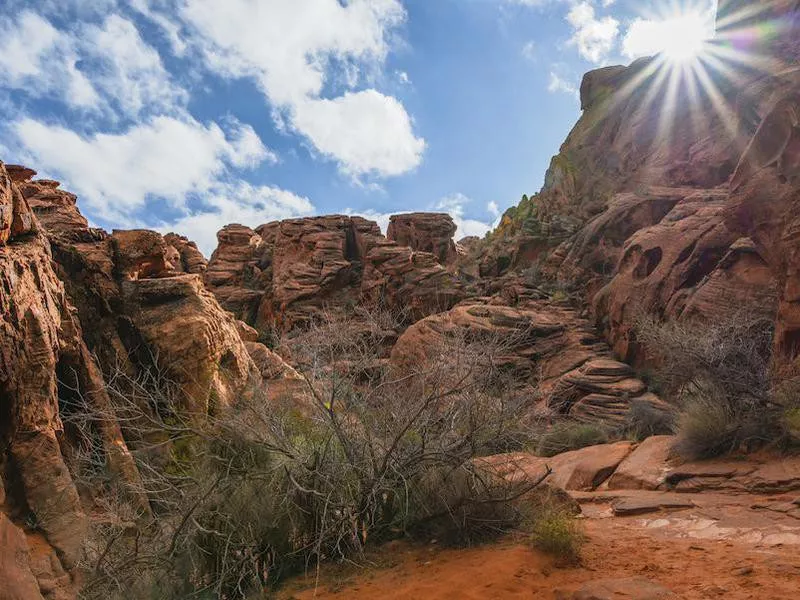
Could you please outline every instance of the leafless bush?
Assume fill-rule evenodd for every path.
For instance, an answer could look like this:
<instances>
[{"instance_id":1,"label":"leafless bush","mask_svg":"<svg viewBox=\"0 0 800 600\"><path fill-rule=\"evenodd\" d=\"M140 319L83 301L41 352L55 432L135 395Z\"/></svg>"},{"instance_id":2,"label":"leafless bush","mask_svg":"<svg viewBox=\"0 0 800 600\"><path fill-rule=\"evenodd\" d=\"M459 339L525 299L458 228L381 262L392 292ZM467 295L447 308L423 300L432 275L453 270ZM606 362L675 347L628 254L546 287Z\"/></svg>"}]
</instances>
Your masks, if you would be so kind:
<instances>
[{"instance_id":1,"label":"leafless bush","mask_svg":"<svg viewBox=\"0 0 800 600\"><path fill-rule=\"evenodd\" d=\"M678 439L676 449L686 458L704 458L776 442L783 436L780 411L773 400L773 385L770 369L773 329L772 322L753 311L744 310L716 322L684 321L660 322L650 317L639 318L635 336L656 362L665 393L681 410L678 425Z\"/></svg>"},{"instance_id":2,"label":"leafless bush","mask_svg":"<svg viewBox=\"0 0 800 600\"><path fill-rule=\"evenodd\" d=\"M260 394L248 394L238 406L216 416L185 414L162 375L155 372L132 378L121 372L111 378L113 408L128 435L142 475L144 490L155 508L155 519L145 523L125 506L106 505L107 516L98 522L83 565L87 573L84 598L178 597L241 598L266 589L287 574L329 560L357 560L367 546L400 536L433 537L458 544L480 541L517 525L522 518L514 502L535 487L537 482L505 481L472 459L496 451L498 439L522 444L519 415L527 399L509 392L499 357L507 350L502 340L453 335L443 341L430 363L411 372L395 373L384 360L372 365L366 378L361 363L378 355L387 323L377 320L358 330L339 323L320 322L304 339L302 364L309 394L303 399L289 398L270 403Z\"/></svg>"}]
</instances>

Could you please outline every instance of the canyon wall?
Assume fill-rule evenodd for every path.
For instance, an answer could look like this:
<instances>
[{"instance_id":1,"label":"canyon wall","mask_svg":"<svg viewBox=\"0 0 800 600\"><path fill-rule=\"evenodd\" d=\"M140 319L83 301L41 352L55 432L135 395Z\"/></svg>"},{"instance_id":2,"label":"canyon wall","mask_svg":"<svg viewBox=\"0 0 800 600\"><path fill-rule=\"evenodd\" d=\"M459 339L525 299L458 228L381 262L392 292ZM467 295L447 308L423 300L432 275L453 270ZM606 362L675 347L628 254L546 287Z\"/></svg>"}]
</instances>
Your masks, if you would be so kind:
<instances>
[{"instance_id":1,"label":"canyon wall","mask_svg":"<svg viewBox=\"0 0 800 600\"><path fill-rule=\"evenodd\" d=\"M542 190L508 212L488 240L453 241L455 226L448 215L421 213L393 216L385 238L374 221L340 215L223 227L218 246L208 262L186 236L141 230L108 232L90 227L77 208L77 197L25 167L0 164L0 577L7 598L73 598L80 583L79 558L97 499L109 494L126 497L146 520L153 513L135 460L143 442L126 420L117 418L111 395L120 383L162 377L175 391L176 405L168 407L197 420L233 408L245 397L302 402L306 383L292 364L265 345L327 317L353 317L360 309L390 311L398 322L380 359L402 373L436 358L434 350L445 338L504 338L503 368L514 375L517 393L530 398L530 417L565 416L620 425L633 401L669 411L627 364L646 361L635 339L635 324L640 315L707 321L749 311L775 320L777 357L788 368L795 368L800 348L800 38L797 1L720 2L719 38L709 51L720 60L738 56L733 69L696 71L696 84L658 57L589 72L581 85L582 116L551 163ZM100 488L82 485L75 475L76 457L88 449L101 459L106 479Z\"/></svg>"}]
</instances>

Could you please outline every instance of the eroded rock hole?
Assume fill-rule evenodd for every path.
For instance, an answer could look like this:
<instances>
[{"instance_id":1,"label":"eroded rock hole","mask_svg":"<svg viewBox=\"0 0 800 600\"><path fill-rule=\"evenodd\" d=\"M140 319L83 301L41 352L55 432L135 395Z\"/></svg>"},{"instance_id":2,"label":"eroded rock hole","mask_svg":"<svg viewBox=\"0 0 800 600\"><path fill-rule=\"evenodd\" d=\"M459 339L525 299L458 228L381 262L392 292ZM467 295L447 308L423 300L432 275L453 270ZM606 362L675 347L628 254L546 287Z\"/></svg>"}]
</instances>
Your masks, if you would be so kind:
<instances>
[{"instance_id":1,"label":"eroded rock hole","mask_svg":"<svg viewBox=\"0 0 800 600\"><path fill-rule=\"evenodd\" d=\"M644 252L640 257L633 274L636 279L643 279L653 273L660 263L664 254L660 247L655 247Z\"/></svg>"}]
</instances>

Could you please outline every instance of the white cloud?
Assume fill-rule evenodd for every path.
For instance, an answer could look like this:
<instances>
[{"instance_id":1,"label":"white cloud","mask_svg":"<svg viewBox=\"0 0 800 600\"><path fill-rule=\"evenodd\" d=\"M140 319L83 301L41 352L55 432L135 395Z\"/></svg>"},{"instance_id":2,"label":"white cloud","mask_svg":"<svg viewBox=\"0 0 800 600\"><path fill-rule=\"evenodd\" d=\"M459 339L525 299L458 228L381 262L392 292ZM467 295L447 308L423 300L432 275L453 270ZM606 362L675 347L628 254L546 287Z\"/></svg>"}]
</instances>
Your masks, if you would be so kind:
<instances>
[{"instance_id":1,"label":"white cloud","mask_svg":"<svg viewBox=\"0 0 800 600\"><path fill-rule=\"evenodd\" d=\"M194 31L208 66L222 76L228 78L248 77L254 80L274 107L288 114L281 121L307 137L322 154L338 161L343 171L354 176L373 174L382 176L399 175L419 165L425 142L414 135L411 120L401 102L372 90L346 94L332 99L321 98L335 66L342 70L344 83L351 86L360 80L361 69L383 64L389 49L388 36L406 17L399 0L351 0L345 4L335 0L263 0L257 4L247 0L182 0L181 16ZM361 146L336 138L353 132Z\"/></svg>"},{"instance_id":2,"label":"white cloud","mask_svg":"<svg viewBox=\"0 0 800 600\"><path fill-rule=\"evenodd\" d=\"M495 217L499 216L500 212L498 204L494 201L490 201L487 205L487 211L494 217Z\"/></svg>"},{"instance_id":3,"label":"white cloud","mask_svg":"<svg viewBox=\"0 0 800 600\"><path fill-rule=\"evenodd\" d=\"M93 77L96 85L102 89L108 99L114 102L124 114L137 117L143 110L169 112L175 107L184 104L188 97L187 92L172 83L157 51L143 41L134 23L116 14L108 17L101 26L90 26L86 32L85 49L102 64Z\"/></svg>"},{"instance_id":4,"label":"white cloud","mask_svg":"<svg viewBox=\"0 0 800 600\"><path fill-rule=\"evenodd\" d=\"M155 8L154 5L159 5L158 8L164 9L165 0L128 0L132 8L151 21L158 27L169 42L173 53L177 56L182 56L186 53L188 45L181 35L180 27L175 19L170 18Z\"/></svg>"},{"instance_id":5,"label":"white cloud","mask_svg":"<svg viewBox=\"0 0 800 600\"><path fill-rule=\"evenodd\" d=\"M162 116L134 126L120 135L99 133L84 137L69 129L28 118L21 119L12 126L20 145L32 158L34 164L64 180L69 188L82 196L82 203L96 215L115 222L125 223L151 199L163 199L176 209L186 211L188 195L204 193L217 186L227 167L256 163L271 156L266 148L257 145L251 127L240 124L230 127L227 134L215 123L204 125L189 117L179 118Z\"/></svg>"},{"instance_id":6,"label":"white cloud","mask_svg":"<svg viewBox=\"0 0 800 600\"><path fill-rule=\"evenodd\" d=\"M579 93L578 86L571 82L563 78L555 72L551 70L547 90L552 93L566 93L572 95L576 95Z\"/></svg>"},{"instance_id":7,"label":"white cloud","mask_svg":"<svg viewBox=\"0 0 800 600\"><path fill-rule=\"evenodd\" d=\"M471 236L483 237L491 228L491 224L472 219L464 218L465 206L473 201L462 193L454 193L439 200L435 207L438 210L442 210L449 213L452 217L457 227L456 239Z\"/></svg>"},{"instance_id":8,"label":"white cloud","mask_svg":"<svg viewBox=\"0 0 800 600\"><path fill-rule=\"evenodd\" d=\"M171 223L158 227L162 232L177 231L195 241L202 252L209 257L217 245L216 233L224 226L233 223L239 223L253 228L267 222L312 214L316 210L309 199L279 188L270 186L254 186L248 183L240 181L235 183L217 185L203 198L204 204L203 210L183 217Z\"/></svg>"},{"instance_id":9,"label":"white cloud","mask_svg":"<svg viewBox=\"0 0 800 600\"><path fill-rule=\"evenodd\" d=\"M71 106L85 109L95 107L100 99L91 83L76 67L77 60L74 40L69 35L61 33L46 19L31 11L22 11L14 22L8 18L0 22L0 84L17 89L22 89L34 96L61 96Z\"/></svg>"},{"instance_id":10,"label":"white cloud","mask_svg":"<svg viewBox=\"0 0 800 600\"><path fill-rule=\"evenodd\" d=\"M366 90L355 93L349 92L333 100L321 99L306 99L295 106L292 122L295 128L305 133L319 151L341 161L343 170L354 177L372 173L383 176L399 175L416 167L420 163L426 142L413 136L411 120L401 104L396 99L373 90Z\"/></svg>"},{"instance_id":11,"label":"white cloud","mask_svg":"<svg viewBox=\"0 0 800 600\"><path fill-rule=\"evenodd\" d=\"M597 18L594 7L590 2L585 0L573 6L567 14L567 21L573 27L574 31L569 43L576 46L581 56L591 62L599 64L605 61L615 46L619 32L619 22L611 16Z\"/></svg>"},{"instance_id":12,"label":"white cloud","mask_svg":"<svg viewBox=\"0 0 800 600\"><path fill-rule=\"evenodd\" d=\"M24 10L14 22L6 20L0 23L0 83L38 97L44 96L56 98L73 108L103 110L105 116L116 117L120 115L135 118L145 111L151 114L173 112L185 105L189 93L173 83L156 50L144 42L134 24L117 14L110 15L100 24L75 26L71 31L59 31L42 15Z\"/></svg>"}]
</instances>

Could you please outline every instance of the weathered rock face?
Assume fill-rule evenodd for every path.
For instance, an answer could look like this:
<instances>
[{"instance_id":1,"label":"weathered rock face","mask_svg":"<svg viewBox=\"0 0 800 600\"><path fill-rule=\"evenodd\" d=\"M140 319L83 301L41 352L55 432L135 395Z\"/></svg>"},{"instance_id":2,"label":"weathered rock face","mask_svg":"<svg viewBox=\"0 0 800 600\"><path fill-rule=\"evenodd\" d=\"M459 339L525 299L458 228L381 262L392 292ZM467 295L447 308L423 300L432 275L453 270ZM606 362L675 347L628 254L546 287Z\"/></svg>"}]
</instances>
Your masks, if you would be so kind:
<instances>
[{"instance_id":1,"label":"weathered rock face","mask_svg":"<svg viewBox=\"0 0 800 600\"><path fill-rule=\"evenodd\" d=\"M1 597L74 598L76 570L89 520L69 468L72 447L93 447L103 456L111 485L143 514L151 510L120 424L115 419L104 376L121 372L131 377L154 367L178 387L184 409L200 415L235 404L237 400L270 380L289 386L300 377L255 340L244 341L235 320L204 287L200 276L186 271L202 271L203 259L187 239L142 230L106 232L89 228L77 209L74 196L60 190L56 182L31 180L35 172L16 166L10 174L0 162L0 449L0 482L4 491L0 500L0 535L4 541L0 555ZM90 431L64 425L64 417L80 410L89 413ZM36 523L36 530L20 527L22 523ZM180 268L172 267L170 252ZM30 591L31 583L38 584L36 593ZM85 490L88 497L100 490Z\"/></svg>"},{"instance_id":2,"label":"weathered rock face","mask_svg":"<svg viewBox=\"0 0 800 600\"><path fill-rule=\"evenodd\" d=\"M3 225L0 241L0 446L4 450L0 462L6 472L0 479L15 494L9 494L13 512L14 500L21 497L67 570L74 566L87 522L76 491L62 456L57 437L64 432L59 412L57 370L60 360L74 340L70 340L64 324L71 316L63 285L54 272L48 245L28 204L0 162L0 213ZM14 587L22 590L30 587L24 539L4 515L0 515L2 534L17 557L14 573L7 557L1 563Z\"/></svg>"},{"instance_id":3,"label":"weathered rock face","mask_svg":"<svg viewBox=\"0 0 800 600\"><path fill-rule=\"evenodd\" d=\"M750 236L776 277L779 301L776 323L776 344L779 356L786 362L794 362L800 354L800 233L800 219L797 214L800 207L800 70L796 69L783 75L784 91L765 118L738 166L731 183L731 209L726 214L728 226Z\"/></svg>"},{"instance_id":4,"label":"weathered rock face","mask_svg":"<svg viewBox=\"0 0 800 600\"><path fill-rule=\"evenodd\" d=\"M618 355L624 360L636 361L640 351L633 341L632 330L638 318L647 314L669 319L690 318L711 319L733 314L748 306L770 318L774 313L776 293L772 273L751 242L726 226L724 215L727 205L727 191L723 189L700 191L672 190L681 199L654 225L641 227L626 239L621 249L618 244L622 236L614 237L614 231L625 222L631 208L626 196L616 202L599 218L601 229L592 221L584 231L598 231L605 256L619 257L610 282L594 296L594 312ZM568 260L578 256L591 256L586 247L574 246ZM640 211L655 201L652 196L635 202ZM598 269L590 267L591 276L599 277ZM661 206L656 216L668 206Z\"/></svg>"},{"instance_id":5,"label":"weathered rock face","mask_svg":"<svg viewBox=\"0 0 800 600\"><path fill-rule=\"evenodd\" d=\"M670 410L658 397L648 393L644 383L635 378L630 367L611 359L610 349L596 334L594 328L571 309L544 301L526 301L514 307L499 304L499 298L495 298L492 305L479 299L464 302L447 312L428 317L410 326L398 340L391 352L391 365L402 372L411 372L435 361L448 339L486 339L487 346L498 345L498 355L492 357L492 364L511 374L521 388L536 389L542 400L535 412L541 415L568 415L575 419L617 426L623 424L632 402L641 402L665 411Z\"/></svg>"},{"instance_id":6,"label":"weathered rock face","mask_svg":"<svg viewBox=\"0 0 800 600\"><path fill-rule=\"evenodd\" d=\"M642 59L627 67L609 67L586 74L581 90L583 115L552 162L543 190L508 213L480 257L480 275L494 278L510 270L522 271L532 266L545 276L578 285L618 357L631 363L645 359L633 340L632 327L639 316L646 312L665 319L729 318L742 309L772 317L777 309L777 345L789 359L800 353L800 317L789 283L800 266L793 265L796 198L800 185L796 172L800 160L797 107L800 10L795 0L775 0L754 4L730 0L721 4L719 22L721 42L757 60L758 68L733 67L727 78L712 74L710 78L725 106L713 106L710 96L696 97L684 83L674 88L675 102L657 91L669 77L668 67L659 59ZM579 224L577 233L560 236L542 235L563 221ZM747 36L753 25L766 24L761 34Z\"/></svg>"},{"instance_id":7,"label":"weathered rock face","mask_svg":"<svg viewBox=\"0 0 800 600\"><path fill-rule=\"evenodd\" d=\"M168 258L174 270L178 272L192 274L202 274L206 271L208 262L197 247L196 243L190 240L184 236L173 233L169 233L163 237L168 247Z\"/></svg>"},{"instance_id":8,"label":"weathered rock face","mask_svg":"<svg viewBox=\"0 0 800 600\"><path fill-rule=\"evenodd\" d=\"M262 278L261 258L266 249L263 239L250 228L235 224L226 226L217 235L219 244L211 258L204 276L205 283L213 292L223 307L232 312L239 318L251 323L255 323L259 305L264 295L264 288L269 284L269 276Z\"/></svg>"},{"instance_id":9,"label":"weathered rock face","mask_svg":"<svg viewBox=\"0 0 800 600\"><path fill-rule=\"evenodd\" d=\"M432 253L442 265L451 264L456 259L456 248L453 238L456 231L456 226L451 216L445 213L411 213L391 216L386 235L387 239L396 242L400 245L409 247L413 250Z\"/></svg>"},{"instance_id":10,"label":"weathered rock face","mask_svg":"<svg viewBox=\"0 0 800 600\"><path fill-rule=\"evenodd\" d=\"M581 87L581 101L584 113L550 165L543 188L537 199L543 221L565 215L585 220L604 211L616 193L635 190L643 181L649 186L690 187L710 188L725 183L733 171L748 134L754 131L759 123L752 113L759 102L758 90L737 90L732 82L722 79L715 82L722 96L740 93L735 109L744 137L729 129L724 118L715 110L708 98L694 102L679 101L670 106L669 123L661 117L665 101L651 101L646 97L666 81L658 82L668 68L659 58L638 60L628 67L610 67L587 73ZM690 92L684 83L678 83L677 98L689 98Z\"/></svg>"},{"instance_id":11,"label":"weathered rock face","mask_svg":"<svg viewBox=\"0 0 800 600\"><path fill-rule=\"evenodd\" d=\"M288 220L262 225L255 231L240 225L227 226L218 235L220 244L212 257L204 280L226 309L261 331L277 330L285 331L317 319L326 312L348 311L360 301L392 310L405 311L412 317L419 318L442 308L447 309L464 296L460 284L430 253L416 251L383 238L376 223L358 217L330 216Z\"/></svg>"}]
</instances>

